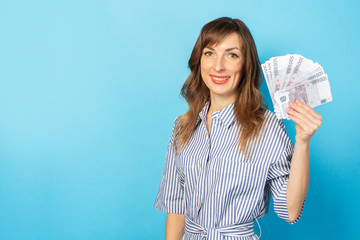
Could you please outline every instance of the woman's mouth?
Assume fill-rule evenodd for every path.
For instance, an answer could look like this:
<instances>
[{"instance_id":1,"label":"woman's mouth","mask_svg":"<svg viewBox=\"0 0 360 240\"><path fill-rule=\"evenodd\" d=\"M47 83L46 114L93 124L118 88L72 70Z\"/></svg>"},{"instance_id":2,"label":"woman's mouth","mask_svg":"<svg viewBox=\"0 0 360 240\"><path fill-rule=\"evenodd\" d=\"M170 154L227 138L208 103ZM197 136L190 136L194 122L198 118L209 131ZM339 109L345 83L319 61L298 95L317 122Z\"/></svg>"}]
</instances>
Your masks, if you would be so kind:
<instances>
[{"instance_id":1,"label":"woman's mouth","mask_svg":"<svg viewBox=\"0 0 360 240\"><path fill-rule=\"evenodd\" d=\"M215 84L223 84L227 82L230 78L230 76L220 76L210 75L212 80Z\"/></svg>"}]
</instances>

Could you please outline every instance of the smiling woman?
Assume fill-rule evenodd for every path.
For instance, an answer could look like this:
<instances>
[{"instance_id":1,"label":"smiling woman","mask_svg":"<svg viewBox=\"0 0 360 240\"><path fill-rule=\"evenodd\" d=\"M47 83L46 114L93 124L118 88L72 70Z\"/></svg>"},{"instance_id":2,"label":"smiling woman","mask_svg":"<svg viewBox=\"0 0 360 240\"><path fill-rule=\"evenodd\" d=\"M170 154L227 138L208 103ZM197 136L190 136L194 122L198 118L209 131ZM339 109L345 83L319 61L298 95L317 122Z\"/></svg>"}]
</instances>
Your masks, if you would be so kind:
<instances>
[{"instance_id":1,"label":"smiling woman","mask_svg":"<svg viewBox=\"0 0 360 240\"><path fill-rule=\"evenodd\" d=\"M241 40L238 34L232 33L219 43L216 46L204 48L202 57L201 58L201 76L211 95L216 95L217 98L226 97L229 101L234 102L236 97L236 88L239 84L240 78L241 78L244 61L241 51Z\"/></svg>"},{"instance_id":2,"label":"smiling woman","mask_svg":"<svg viewBox=\"0 0 360 240\"><path fill-rule=\"evenodd\" d=\"M189 60L190 74L183 86L181 92L189 105L190 110L176 119L168 148L165 166L155 204L155 208L168 213L166 227L166 240L198 240L202 239L217 240L227 239L232 240L259 239L254 232L254 221L264 216L268 211L271 193L273 196L274 208L279 217L292 224L299 219L308 189L309 171L309 141L321 123L321 116L308 106L298 101L292 104L292 109L289 113L295 122L297 131L295 149L282 122L276 118L274 114L265 109L262 96L259 90L260 80L260 65L255 44L249 30L242 21L225 17L217 19L205 25L200 33Z\"/></svg>"},{"instance_id":3,"label":"smiling woman","mask_svg":"<svg viewBox=\"0 0 360 240\"><path fill-rule=\"evenodd\" d=\"M265 108L263 102L263 98L259 90L260 82L260 64L257 53L256 46L249 30L240 19L220 18L205 25L200 33L189 60L190 75L182 87L181 94L185 98L189 105L189 111L179 118L179 123L176 127L176 142L175 149L181 148L186 145L192 133L199 114L207 101L211 98L210 113L217 111L234 102L234 114L237 121L242 127L239 130L239 144L242 151L246 152L245 145L248 139L256 136L259 131L264 119ZM207 124L209 128L212 119L208 119ZM211 118L211 114L207 115Z\"/></svg>"}]
</instances>

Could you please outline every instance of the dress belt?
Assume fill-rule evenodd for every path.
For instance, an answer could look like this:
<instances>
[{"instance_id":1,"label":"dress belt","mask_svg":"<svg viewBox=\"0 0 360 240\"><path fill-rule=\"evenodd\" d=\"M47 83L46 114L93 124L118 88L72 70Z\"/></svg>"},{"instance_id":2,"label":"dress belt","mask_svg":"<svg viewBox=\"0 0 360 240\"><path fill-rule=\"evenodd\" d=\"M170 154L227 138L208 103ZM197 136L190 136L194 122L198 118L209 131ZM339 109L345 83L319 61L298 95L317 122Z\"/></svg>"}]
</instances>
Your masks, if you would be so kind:
<instances>
[{"instance_id":1,"label":"dress belt","mask_svg":"<svg viewBox=\"0 0 360 240\"><path fill-rule=\"evenodd\" d=\"M210 228L208 229L189 219L190 218L185 218L185 231L195 234L202 234L201 240L207 240L205 239L213 240L220 240L222 236L242 237L245 236L253 235L254 233L254 225L253 221L251 222L244 223L232 225L216 227L217 228Z\"/></svg>"}]
</instances>

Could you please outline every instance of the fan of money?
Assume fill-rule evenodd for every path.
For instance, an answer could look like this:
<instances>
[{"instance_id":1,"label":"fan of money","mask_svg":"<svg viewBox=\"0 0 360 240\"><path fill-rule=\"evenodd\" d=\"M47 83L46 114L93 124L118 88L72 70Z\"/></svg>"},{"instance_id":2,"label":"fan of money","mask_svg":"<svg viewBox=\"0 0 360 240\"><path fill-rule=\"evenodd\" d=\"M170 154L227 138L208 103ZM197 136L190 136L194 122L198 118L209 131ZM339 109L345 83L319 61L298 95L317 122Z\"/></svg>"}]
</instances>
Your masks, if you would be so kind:
<instances>
[{"instance_id":1,"label":"fan of money","mask_svg":"<svg viewBox=\"0 0 360 240\"><path fill-rule=\"evenodd\" d=\"M320 64L297 54L289 54L285 56L273 57L261 65L274 107L274 112L278 118L290 119L286 111L289 107L289 103L294 101L297 99L307 104L312 108L326 103L332 101L331 90L328 78Z\"/></svg>"}]
</instances>

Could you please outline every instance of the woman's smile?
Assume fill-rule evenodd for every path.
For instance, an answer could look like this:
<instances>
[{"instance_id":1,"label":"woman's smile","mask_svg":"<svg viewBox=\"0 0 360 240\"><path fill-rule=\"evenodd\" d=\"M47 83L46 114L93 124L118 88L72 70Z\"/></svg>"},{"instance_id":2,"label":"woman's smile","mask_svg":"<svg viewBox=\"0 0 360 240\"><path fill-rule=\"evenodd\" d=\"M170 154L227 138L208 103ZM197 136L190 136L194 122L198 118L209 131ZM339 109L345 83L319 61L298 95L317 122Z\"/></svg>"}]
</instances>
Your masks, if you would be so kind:
<instances>
[{"instance_id":1,"label":"woman's smile","mask_svg":"<svg viewBox=\"0 0 360 240\"><path fill-rule=\"evenodd\" d=\"M212 80L215 84L225 84L230 78L230 76L222 76L210 75Z\"/></svg>"}]
</instances>

